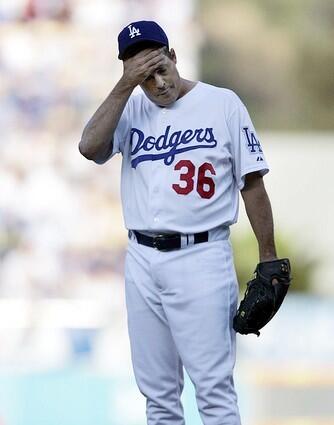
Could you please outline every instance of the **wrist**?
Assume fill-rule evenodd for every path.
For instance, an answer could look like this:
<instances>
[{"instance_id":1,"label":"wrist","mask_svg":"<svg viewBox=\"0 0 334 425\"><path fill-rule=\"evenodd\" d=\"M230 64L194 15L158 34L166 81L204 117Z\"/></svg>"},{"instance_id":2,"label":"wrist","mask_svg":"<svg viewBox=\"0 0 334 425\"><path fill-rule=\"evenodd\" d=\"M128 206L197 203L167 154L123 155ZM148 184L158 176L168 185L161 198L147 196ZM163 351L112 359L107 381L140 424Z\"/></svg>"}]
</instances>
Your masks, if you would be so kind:
<instances>
[{"instance_id":1,"label":"wrist","mask_svg":"<svg viewBox=\"0 0 334 425\"><path fill-rule=\"evenodd\" d=\"M130 81L123 73L123 75L117 84L115 88L117 88L121 93L122 94L131 94L131 93L138 84L136 82Z\"/></svg>"},{"instance_id":2,"label":"wrist","mask_svg":"<svg viewBox=\"0 0 334 425\"><path fill-rule=\"evenodd\" d=\"M277 259L277 257L276 250L271 250L269 251L260 251L259 254L259 258L260 262L272 261Z\"/></svg>"},{"instance_id":3,"label":"wrist","mask_svg":"<svg viewBox=\"0 0 334 425\"><path fill-rule=\"evenodd\" d=\"M277 259L277 256L275 255L267 255L265 256L260 256L259 261L260 262L266 262L273 261Z\"/></svg>"},{"instance_id":4,"label":"wrist","mask_svg":"<svg viewBox=\"0 0 334 425\"><path fill-rule=\"evenodd\" d=\"M258 244L259 256L260 263L261 262L272 261L277 259L276 247L275 245L274 238L272 237L264 241L260 241L262 242Z\"/></svg>"}]
</instances>

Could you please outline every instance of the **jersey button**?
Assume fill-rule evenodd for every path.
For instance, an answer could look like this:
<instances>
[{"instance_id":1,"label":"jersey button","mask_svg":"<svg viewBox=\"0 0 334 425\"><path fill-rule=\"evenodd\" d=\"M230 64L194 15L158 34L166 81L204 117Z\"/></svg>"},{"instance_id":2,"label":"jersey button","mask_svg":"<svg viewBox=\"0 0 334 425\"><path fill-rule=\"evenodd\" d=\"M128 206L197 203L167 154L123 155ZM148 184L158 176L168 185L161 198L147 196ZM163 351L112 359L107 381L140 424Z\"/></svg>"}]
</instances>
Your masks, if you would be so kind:
<instances>
[{"instance_id":1,"label":"jersey button","mask_svg":"<svg viewBox=\"0 0 334 425\"><path fill-rule=\"evenodd\" d=\"M158 217L154 217L154 222L159 222L159 218Z\"/></svg>"}]
</instances>

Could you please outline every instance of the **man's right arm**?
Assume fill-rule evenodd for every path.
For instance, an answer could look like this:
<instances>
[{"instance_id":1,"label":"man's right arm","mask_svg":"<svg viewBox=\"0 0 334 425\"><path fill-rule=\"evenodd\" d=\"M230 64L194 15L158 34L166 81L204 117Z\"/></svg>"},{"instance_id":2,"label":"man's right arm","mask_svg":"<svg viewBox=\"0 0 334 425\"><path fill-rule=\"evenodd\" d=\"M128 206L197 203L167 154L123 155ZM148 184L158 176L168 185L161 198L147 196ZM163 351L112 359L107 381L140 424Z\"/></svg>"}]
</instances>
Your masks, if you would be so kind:
<instances>
[{"instance_id":1,"label":"man's right arm","mask_svg":"<svg viewBox=\"0 0 334 425\"><path fill-rule=\"evenodd\" d=\"M113 148L113 136L125 106L134 88L123 76L105 100L100 106L89 121L84 130L79 145L79 152L88 159L100 164L104 163L111 155Z\"/></svg>"},{"instance_id":2,"label":"man's right arm","mask_svg":"<svg viewBox=\"0 0 334 425\"><path fill-rule=\"evenodd\" d=\"M83 132L79 147L80 153L88 159L100 164L104 163L111 155L113 148L113 137L125 106L134 88L141 83L158 68L163 64L166 58L161 49L145 49L134 56L123 62L124 69L122 77L105 100L90 119Z\"/></svg>"}]
</instances>

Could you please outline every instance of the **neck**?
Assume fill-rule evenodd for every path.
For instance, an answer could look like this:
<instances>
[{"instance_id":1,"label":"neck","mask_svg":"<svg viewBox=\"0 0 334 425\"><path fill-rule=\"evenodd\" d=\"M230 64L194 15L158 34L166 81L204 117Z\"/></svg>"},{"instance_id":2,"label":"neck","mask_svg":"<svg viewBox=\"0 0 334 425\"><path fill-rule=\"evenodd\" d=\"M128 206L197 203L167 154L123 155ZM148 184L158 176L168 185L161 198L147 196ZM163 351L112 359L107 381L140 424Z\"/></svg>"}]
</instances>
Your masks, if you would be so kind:
<instances>
[{"instance_id":1,"label":"neck","mask_svg":"<svg viewBox=\"0 0 334 425\"><path fill-rule=\"evenodd\" d=\"M181 78L180 83L180 89L178 99L182 97L190 91L196 84L196 82L188 80Z\"/></svg>"}]
</instances>

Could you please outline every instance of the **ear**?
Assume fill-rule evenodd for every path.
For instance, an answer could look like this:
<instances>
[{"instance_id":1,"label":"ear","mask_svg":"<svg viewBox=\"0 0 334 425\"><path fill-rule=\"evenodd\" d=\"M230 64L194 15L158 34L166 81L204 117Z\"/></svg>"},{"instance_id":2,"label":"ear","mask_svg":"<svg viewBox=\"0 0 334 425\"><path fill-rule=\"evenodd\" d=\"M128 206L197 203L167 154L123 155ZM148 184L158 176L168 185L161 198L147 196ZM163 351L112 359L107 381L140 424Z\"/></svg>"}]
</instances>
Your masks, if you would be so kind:
<instances>
[{"instance_id":1,"label":"ear","mask_svg":"<svg viewBox=\"0 0 334 425\"><path fill-rule=\"evenodd\" d=\"M171 61L172 60L175 64L177 63L177 59L175 51L172 47L170 50Z\"/></svg>"}]
</instances>

